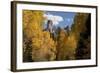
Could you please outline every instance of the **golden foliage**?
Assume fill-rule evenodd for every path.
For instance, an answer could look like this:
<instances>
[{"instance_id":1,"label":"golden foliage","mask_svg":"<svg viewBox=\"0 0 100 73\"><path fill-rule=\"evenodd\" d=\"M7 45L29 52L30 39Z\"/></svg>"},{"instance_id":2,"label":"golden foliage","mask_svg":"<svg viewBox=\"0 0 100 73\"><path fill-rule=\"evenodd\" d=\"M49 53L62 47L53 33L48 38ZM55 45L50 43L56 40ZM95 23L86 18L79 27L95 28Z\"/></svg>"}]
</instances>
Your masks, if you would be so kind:
<instances>
[{"instance_id":1,"label":"golden foliage","mask_svg":"<svg viewBox=\"0 0 100 73\"><path fill-rule=\"evenodd\" d=\"M75 35L74 36L73 34L69 36L67 42L68 46L67 44L67 47L72 48L76 48L77 44L77 41Z\"/></svg>"},{"instance_id":2,"label":"golden foliage","mask_svg":"<svg viewBox=\"0 0 100 73\"><path fill-rule=\"evenodd\" d=\"M28 10L24 10L23 13L23 19L24 17L23 22L23 24L24 28L23 26L24 32L24 34L28 37L26 38L30 39L34 36L37 34L33 32L41 32L39 31L42 30L41 25L42 27L43 19L43 12L41 11L34 11ZM37 29L41 29L39 30Z\"/></svg>"},{"instance_id":3,"label":"golden foliage","mask_svg":"<svg viewBox=\"0 0 100 73\"><path fill-rule=\"evenodd\" d=\"M76 40L75 35L72 34L68 35L66 34L69 34L62 29L60 32L59 36L58 45L57 43L58 47L57 45L58 50L58 54L57 57L58 55L58 60L62 60L71 59L75 59L75 51L77 44Z\"/></svg>"},{"instance_id":4,"label":"golden foliage","mask_svg":"<svg viewBox=\"0 0 100 73\"><path fill-rule=\"evenodd\" d=\"M50 54L48 55L53 55L47 60L51 60L55 59L55 58L54 54L56 50L56 46L54 41L53 40L50 36L50 33L46 31L43 31L42 27L43 21L43 12L41 11L30 11L24 10L24 16L23 14L24 18L24 24L23 22L24 28L23 27L24 31L24 34L28 40L31 40L32 41L31 45L32 43L32 59L38 61L43 59L44 57L45 59L45 55ZM38 56L37 54L38 52ZM39 58L36 58L37 57Z\"/></svg>"},{"instance_id":5,"label":"golden foliage","mask_svg":"<svg viewBox=\"0 0 100 73\"><path fill-rule=\"evenodd\" d=\"M43 16L44 12L42 11L37 11L27 10L23 10L23 26L24 40L27 40L22 43L24 43L29 42L27 44L23 44L24 49L25 47L24 52L26 52L29 48L33 49L31 51L32 60L35 61L42 61L59 60L68 60L66 59L70 60L75 59L76 47L77 49L78 42L80 35L80 33L86 30L85 28L86 26L85 24L87 16L84 14L77 14L74 21L74 25L72 25L71 31L65 31L65 29L59 29L59 33L57 34L56 41L55 39L54 41L55 37L51 37L52 34L48 31L43 31L42 26L45 18ZM30 45L30 47L27 47L27 45ZM31 43L29 43L30 40ZM25 56L27 56L26 53ZM87 47L89 47L88 45Z\"/></svg>"}]
</instances>

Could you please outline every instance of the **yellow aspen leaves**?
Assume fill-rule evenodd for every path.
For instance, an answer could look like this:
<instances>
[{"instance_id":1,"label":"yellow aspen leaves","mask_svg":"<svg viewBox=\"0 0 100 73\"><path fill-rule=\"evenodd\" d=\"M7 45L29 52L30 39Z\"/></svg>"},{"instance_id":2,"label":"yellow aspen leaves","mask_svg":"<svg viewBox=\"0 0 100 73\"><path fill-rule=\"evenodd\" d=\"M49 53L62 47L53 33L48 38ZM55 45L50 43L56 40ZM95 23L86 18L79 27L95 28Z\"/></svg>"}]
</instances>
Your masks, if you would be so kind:
<instances>
[{"instance_id":1,"label":"yellow aspen leaves","mask_svg":"<svg viewBox=\"0 0 100 73\"><path fill-rule=\"evenodd\" d=\"M24 28L23 26L24 33L27 39L31 41L32 51L32 59L34 60L38 60L36 61L46 59L48 60L52 60L56 58L55 57L54 54L55 56L56 46L54 41L50 36L50 32L46 31L43 31L42 26L44 18L43 17L43 11L38 11L24 10L23 13L24 13L23 18L24 16L23 22ZM48 55L48 58L44 56ZM37 57L40 55L41 55L41 57Z\"/></svg>"}]
</instances>

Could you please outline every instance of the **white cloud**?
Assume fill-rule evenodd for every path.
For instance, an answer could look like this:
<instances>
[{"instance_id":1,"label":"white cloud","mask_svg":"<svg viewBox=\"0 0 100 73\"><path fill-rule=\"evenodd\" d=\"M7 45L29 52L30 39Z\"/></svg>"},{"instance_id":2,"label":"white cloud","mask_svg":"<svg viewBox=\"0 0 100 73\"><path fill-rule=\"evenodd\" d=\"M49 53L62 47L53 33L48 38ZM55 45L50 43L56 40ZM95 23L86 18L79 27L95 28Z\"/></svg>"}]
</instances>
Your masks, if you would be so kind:
<instances>
[{"instance_id":1,"label":"white cloud","mask_svg":"<svg viewBox=\"0 0 100 73\"><path fill-rule=\"evenodd\" d=\"M63 21L63 17L56 15L55 15L48 13L49 14L44 14L45 20L46 18L45 22L46 24L47 20L52 20L54 25L58 25L59 23L59 22Z\"/></svg>"}]
</instances>

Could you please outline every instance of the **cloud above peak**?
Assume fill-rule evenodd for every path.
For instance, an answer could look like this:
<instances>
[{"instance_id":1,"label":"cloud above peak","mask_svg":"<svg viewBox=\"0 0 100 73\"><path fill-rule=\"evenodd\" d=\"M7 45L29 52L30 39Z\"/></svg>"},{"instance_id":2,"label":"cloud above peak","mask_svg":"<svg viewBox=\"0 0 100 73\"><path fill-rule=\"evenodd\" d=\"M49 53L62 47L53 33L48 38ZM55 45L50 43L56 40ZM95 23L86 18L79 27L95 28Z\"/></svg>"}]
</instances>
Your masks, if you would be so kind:
<instances>
[{"instance_id":1,"label":"cloud above peak","mask_svg":"<svg viewBox=\"0 0 100 73\"><path fill-rule=\"evenodd\" d=\"M52 20L54 25L58 25L60 21L61 23L63 21L63 17L59 16L60 15L55 15L48 13L46 14L44 14L45 22L46 24L47 20Z\"/></svg>"}]
</instances>

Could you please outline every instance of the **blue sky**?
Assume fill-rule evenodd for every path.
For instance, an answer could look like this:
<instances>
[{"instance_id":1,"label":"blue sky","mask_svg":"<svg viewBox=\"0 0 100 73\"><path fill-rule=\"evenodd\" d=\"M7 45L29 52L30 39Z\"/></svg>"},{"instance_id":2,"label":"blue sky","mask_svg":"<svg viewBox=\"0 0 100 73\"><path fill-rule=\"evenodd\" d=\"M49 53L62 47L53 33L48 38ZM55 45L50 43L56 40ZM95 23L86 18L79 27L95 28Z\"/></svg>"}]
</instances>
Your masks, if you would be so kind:
<instances>
[{"instance_id":1,"label":"blue sky","mask_svg":"<svg viewBox=\"0 0 100 73\"><path fill-rule=\"evenodd\" d=\"M74 18L76 13L74 12L66 12L52 11L46 11L45 14L46 17L47 15L47 18L51 19L49 18L53 18L53 15L56 19L56 23L54 20L54 25L57 26L61 27L62 28L66 27L64 26L69 26L70 27L72 25L73 21Z\"/></svg>"}]
</instances>

